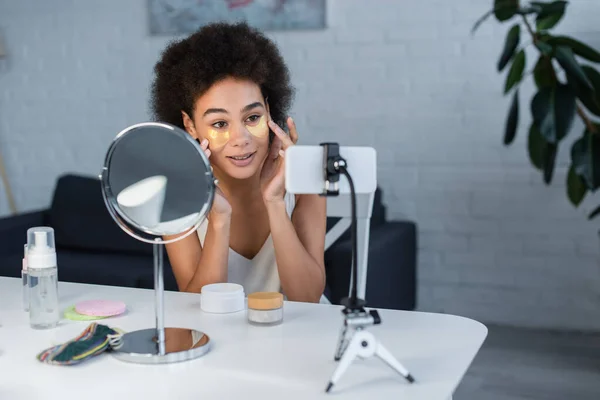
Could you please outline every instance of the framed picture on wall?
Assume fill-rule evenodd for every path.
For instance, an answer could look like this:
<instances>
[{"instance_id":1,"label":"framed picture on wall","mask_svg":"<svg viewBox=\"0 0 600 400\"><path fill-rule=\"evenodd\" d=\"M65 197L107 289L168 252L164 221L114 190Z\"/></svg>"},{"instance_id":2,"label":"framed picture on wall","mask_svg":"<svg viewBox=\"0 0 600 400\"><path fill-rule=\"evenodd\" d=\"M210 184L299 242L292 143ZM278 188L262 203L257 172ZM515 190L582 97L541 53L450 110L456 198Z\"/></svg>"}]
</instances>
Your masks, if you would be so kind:
<instances>
[{"instance_id":1,"label":"framed picture on wall","mask_svg":"<svg viewBox=\"0 0 600 400\"><path fill-rule=\"evenodd\" d=\"M276 30L293 30L324 29L326 25L326 0L147 0L149 15L149 30L151 35L171 35L188 34L207 24L219 21L232 22L244 20L250 25L265 31Z\"/></svg>"}]
</instances>

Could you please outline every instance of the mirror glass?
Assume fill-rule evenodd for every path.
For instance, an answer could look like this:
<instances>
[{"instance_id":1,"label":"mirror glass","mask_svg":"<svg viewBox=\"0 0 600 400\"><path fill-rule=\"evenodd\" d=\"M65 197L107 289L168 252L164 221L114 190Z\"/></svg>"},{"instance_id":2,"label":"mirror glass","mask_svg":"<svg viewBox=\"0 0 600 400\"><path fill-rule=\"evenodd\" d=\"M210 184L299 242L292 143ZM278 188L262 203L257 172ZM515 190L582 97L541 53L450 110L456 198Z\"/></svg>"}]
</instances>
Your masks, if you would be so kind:
<instances>
[{"instance_id":1,"label":"mirror glass","mask_svg":"<svg viewBox=\"0 0 600 400\"><path fill-rule=\"evenodd\" d=\"M118 134L108 150L101 178L103 193L107 207L117 222L124 230L140 240L156 242L155 239L170 235L178 235L195 229L203 221L211 206L214 195L214 178L207 158L198 143L186 132L169 124L148 122L131 126Z\"/></svg>"},{"instance_id":2,"label":"mirror glass","mask_svg":"<svg viewBox=\"0 0 600 400\"><path fill-rule=\"evenodd\" d=\"M210 338L202 332L196 330L184 328L165 328L165 355L158 359L154 356L156 353L156 346L157 338L155 329L147 329L134 332L134 335L126 335L121 338L122 342L118 345L117 350L113 355L125 361L135 361L146 364L151 364L169 362L177 362L195 358L204 354L209 351Z\"/></svg>"}]
</instances>

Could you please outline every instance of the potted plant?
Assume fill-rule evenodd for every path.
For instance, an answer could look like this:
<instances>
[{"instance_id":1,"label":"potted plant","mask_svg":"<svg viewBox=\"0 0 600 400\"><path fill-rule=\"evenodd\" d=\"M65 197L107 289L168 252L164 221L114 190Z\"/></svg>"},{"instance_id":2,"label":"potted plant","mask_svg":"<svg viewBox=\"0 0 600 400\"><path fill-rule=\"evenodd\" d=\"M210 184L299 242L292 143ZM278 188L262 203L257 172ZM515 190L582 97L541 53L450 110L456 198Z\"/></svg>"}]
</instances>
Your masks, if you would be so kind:
<instances>
[{"instance_id":1,"label":"potted plant","mask_svg":"<svg viewBox=\"0 0 600 400\"><path fill-rule=\"evenodd\" d=\"M507 71L504 86L504 94L513 96L507 114L503 142L507 146L514 142L519 122L519 86L525 78L524 71L527 62L523 37L528 35L538 52L532 74L537 89L530 101L529 107L532 117L527 143L529 158L533 166L540 171L544 184L550 185L553 178L556 157L559 147L572 130L572 124L577 115L586 127L570 148L570 162L566 185L567 197L576 208L587 195L594 195L600 186L600 110L600 74L592 65L600 62L600 52L571 37L552 34L552 29L562 20L568 5L568 1L530 1L526 3L519 0L495 0L492 8L476 22L472 30L473 34L486 19L493 15L498 22L513 24L507 33L502 51L497 61L497 72ZM588 214L588 218L592 219L600 214L600 205Z\"/></svg>"}]
</instances>

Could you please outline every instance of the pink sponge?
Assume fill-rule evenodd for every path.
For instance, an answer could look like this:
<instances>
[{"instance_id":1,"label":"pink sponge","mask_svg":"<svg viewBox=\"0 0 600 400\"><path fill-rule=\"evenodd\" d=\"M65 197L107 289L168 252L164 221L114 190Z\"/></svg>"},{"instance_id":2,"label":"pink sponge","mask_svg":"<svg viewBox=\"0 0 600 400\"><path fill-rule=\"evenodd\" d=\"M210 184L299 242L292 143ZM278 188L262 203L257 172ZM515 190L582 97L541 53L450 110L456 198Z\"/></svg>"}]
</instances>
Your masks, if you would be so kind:
<instances>
[{"instance_id":1,"label":"pink sponge","mask_svg":"<svg viewBox=\"0 0 600 400\"><path fill-rule=\"evenodd\" d=\"M124 313L126 309L126 304L120 301L102 300L90 300L86 301L83 301L75 305L75 309L77 313L90 316L104 317L115 316Z\"/></svg>"}]
</instances>

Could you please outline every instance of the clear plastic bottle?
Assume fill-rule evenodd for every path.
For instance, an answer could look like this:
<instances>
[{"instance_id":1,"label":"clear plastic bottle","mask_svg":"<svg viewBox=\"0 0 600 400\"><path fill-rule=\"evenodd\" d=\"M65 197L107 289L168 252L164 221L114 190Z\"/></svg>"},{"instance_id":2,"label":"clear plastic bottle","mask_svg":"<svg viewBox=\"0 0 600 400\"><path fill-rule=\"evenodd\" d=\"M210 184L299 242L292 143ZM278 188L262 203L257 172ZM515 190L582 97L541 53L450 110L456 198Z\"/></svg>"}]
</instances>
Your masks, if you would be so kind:
<instances>
[{"instance_id":1,"label":"clear plastic bottle","mask_svg":"<svg viewBox=\"0 0 600 400\"><path fill-rule=\"evenodd\" d=\"M22 262L22 269L21 273L22 281L22 293L23 307L24 311L29 311L29 285L28 281L27 260L27 243L24 246L24 256Z\"/></svg>"},{"instance_id":2,"label":"clear plastic bottle","mask_svg":"<svg viewBox=\"0 0 600 400\"><path fill-rule=\"evenodd\" d=\"M29 306L30 326L35 329L45 329L57 327L59 321L58 286L58 279L57 262L54 237L54 230L49 227L33 227L28 230L28 240L27 263L29 290Z\"/></svg>"}]
</instances>

